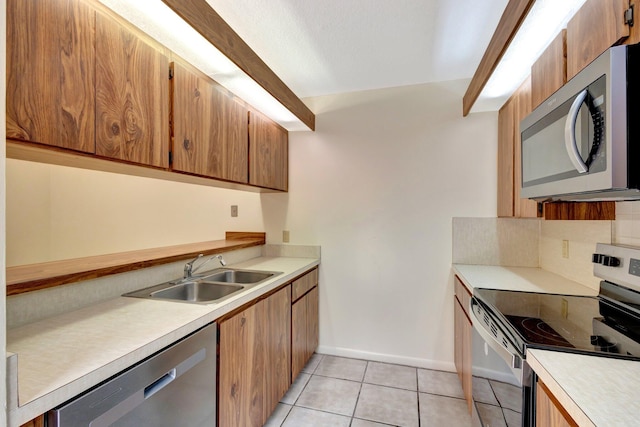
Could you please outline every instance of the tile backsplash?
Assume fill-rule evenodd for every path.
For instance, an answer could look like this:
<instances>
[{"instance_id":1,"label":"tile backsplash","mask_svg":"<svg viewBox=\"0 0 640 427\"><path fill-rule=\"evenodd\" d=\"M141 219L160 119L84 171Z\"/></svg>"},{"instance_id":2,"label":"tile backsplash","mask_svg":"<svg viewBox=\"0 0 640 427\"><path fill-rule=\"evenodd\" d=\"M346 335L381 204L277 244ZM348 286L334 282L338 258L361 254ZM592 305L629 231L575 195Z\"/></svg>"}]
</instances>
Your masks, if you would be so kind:
<instances>
[{"instance_id":1,"label":"tile backsplash","mask_svg":"<svg viewBox=\"0 0 640 427\"><path fill-rule=\"evenodd\" d=\"M616 244L627 245L640 247L640 201L634 201L630 202L616 202L616 220L614 221L613 232L613 243Z\"/></svg>"},{"instance_id":2,"label":"tile backsplash","mask_svg":"<svg viewBox=\"0 0 640 427\"><path fill-rule=\"evenodd\" d=\"M549 271L597 290L599 286L600 279L593 275L593 266L591 259L597 243L612 243L612 221L575 221L541 221L540 238L540 268ZM568 250L565 257L563 253L563 241L567 241Z\"/></svg>"},{"instance_id":3,"label":"tile backsplash","mask_svg":"<svg viewBox=\"0 0 640 427\"><path fill-rule=\"evenodd\" d=\"M539 237L540 219L490 218L453 218L452 263L457 264L490 265L496 265L516 267L539 267Z\"/></svg>"}]
</instances>

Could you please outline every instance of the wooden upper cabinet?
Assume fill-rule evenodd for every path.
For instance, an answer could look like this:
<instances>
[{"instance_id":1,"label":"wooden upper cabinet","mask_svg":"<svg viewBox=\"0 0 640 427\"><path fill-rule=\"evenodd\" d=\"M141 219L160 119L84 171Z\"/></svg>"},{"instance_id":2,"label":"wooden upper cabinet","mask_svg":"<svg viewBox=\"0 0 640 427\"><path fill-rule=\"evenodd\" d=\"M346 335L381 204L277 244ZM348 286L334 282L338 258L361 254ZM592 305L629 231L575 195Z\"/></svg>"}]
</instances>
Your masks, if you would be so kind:
<instances>
[{"instance_id":1,"label":"wooden upper cabinet","mask_svg":"<svg viewBox=\"0 0 640 427\"><path fill-rule=\"evenodd\" d=\"M498 200L497 213L499 217L538 217L537 202L520 198L521 172L521 152L519 123L525 116L531 112L531 80L528 78L500 110L498 116Z\"/></svg>"},{"instance_id":2,"label":"wooden upper cabinet","mask_svg":"<svg viewBox=\"0 0 640 427\"><path fill-rule=\"evenodd\" d=\"M168 168L169 124L169 62L166 56L147 44L126 28L108 17L98 14L96 18L96 154L102 156L119 160L164 168Z\"/></svg>"},{"instance_id":3,"label":"wooden upper cabinet","mask_svg":"<svg viewBox=\"0 0 640 427\"><path fill-rule=\"evenodd\" d=\"M625 24L624 14L630 5L629 0L587 0L567 25L567 81L575 75L598 56L611 46L619 43L630 35L629 25Z\"/></svg>"},{"instance_id":4,"label":"wooden upper cabinet","mask_svg":"<svg viewBox=\"0 0 640 427\"><path fill-rule=\"evenodd\" d=\"M7 100L6 107L7 137L19 140L44 144L91 153L95 151L95 100L94 96L95 74L95 13L86 2L77 0L7 0Z\"/></svg>"},{"instance_id":5,"label":"wooden upper cabinet","mask_svg":"<svg viewBox=\"0 0 640 427\"><path fill-rule=\"evenodd\" d=\"M531 85L531 80L529 77L516 92L517 96L517 112L514 125L515 129L514 146L514 215L517 217L532 217L534 218L538 216L538 207L536 201L520 197L522 176L521 145L520 123L532 110Z\"/></svg>"},{"instance_id":6,"label":"wooden upper cabinet","mask_svg":"<svg viewBox=\"0 0 640 427\"><path fill-rule=\"evenodd\" d=\"M172 169L178 171L243 183L248 183L248 110L241 104L237 102L215 83L199 76L179 64L173 63L172 91L173 101L172 109L173 127L173 158Z\"/></svg>"},{"instance_id":7,"label":"wooden upper cabinet","mask_svg":"<svg viewBox=\"0 0 640 427\"><path fill-rule=\"evenodd\" d=\"M288 132L277 124L256 112L250 110L249 119L249 157L250 161L249 178L250 184L262 187L285 191L288 189Z\"/></svg>"},{"instance_id":8,"label":"wooden upper cabinet","mask_svg":"<svg viewBox=\"0 0 640 427\"><path fill-rule=\"evenodd\" d=\"M566 43L566 30L563 29L550 44L532 66L531 73L531 104L533 110L555 92L563 86L566 81L567 66Z\"/></svg>"}]
</instances>

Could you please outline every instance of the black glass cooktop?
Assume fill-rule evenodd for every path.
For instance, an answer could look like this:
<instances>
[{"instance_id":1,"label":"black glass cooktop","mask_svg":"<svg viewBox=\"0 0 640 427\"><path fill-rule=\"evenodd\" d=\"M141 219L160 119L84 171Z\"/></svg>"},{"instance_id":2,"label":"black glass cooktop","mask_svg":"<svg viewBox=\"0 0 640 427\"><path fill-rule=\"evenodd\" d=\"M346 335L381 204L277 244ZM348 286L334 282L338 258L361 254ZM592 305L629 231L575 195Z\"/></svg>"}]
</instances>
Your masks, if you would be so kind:
<instances>
[{"instance_id":1,"label":"black glass cooktop","mask_svg":"<svg viewBox=\"0 0 640 427\"><path fill-rule=\"evenodd\" d=\"M627 358L640 359L640 316L615 304L604 298L584 296L576 296L484 289L475 289L474 295L490 312L512 343L524 354L526 347L539 348L546 348L585 353L594 353Z\"/></svg>"}]
</instances>

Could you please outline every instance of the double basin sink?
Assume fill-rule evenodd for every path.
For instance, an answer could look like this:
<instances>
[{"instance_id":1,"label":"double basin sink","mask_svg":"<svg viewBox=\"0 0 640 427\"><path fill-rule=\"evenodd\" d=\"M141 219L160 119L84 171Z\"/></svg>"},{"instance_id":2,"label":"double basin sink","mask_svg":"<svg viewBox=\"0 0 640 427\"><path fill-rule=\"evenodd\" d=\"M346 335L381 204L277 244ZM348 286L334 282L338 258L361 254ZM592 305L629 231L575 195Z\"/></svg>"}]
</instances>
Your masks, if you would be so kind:
<instances>
[{"instance_id":1,"label":"double basin sink","mask_svg":"<svg viewBox=\"0 0 640 427\"><path fill-rule=\"evenodd\" d=\"M169 282L124 294L123 296L143 298L207 304L220 301L263 282L282 273L278 272L225 268L219 268L200 275Z\"/></svg>"}]
</instances>

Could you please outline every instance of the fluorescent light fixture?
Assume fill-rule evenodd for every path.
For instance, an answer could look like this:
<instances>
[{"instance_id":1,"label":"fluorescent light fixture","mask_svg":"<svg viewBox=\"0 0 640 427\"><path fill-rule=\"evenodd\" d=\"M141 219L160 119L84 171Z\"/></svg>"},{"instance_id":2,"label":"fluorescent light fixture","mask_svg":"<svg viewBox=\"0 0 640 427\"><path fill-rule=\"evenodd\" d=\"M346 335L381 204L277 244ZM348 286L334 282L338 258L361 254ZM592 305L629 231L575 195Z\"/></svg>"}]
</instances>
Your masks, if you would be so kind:
<instances>
[{"instance_id":1,"label":"fluorescent light fixture","mask_svg":"<svg viewBox=\"0 0 640 427\"><path fill-rule=\"evenodd\" d=\"M497 111L511 95L518 88L531 72L531 67L536 60L550 43L555 38L586 0L536 0L530 11L507 50L482 91L470 112Z\"/></svg>"},{"instance_id":2,"label":"fluorescent light fixture","mask_svg":"<svg viewBox=\"0 0 640 427\"><path fill-rule=\"evenodd\" d=\"M143 1L129 0L98 0L103 4L197 68L217 82L289 131L307 131L310 129L275 98L245 73L160 0L147 0Z\"/></svg>"}]
</instances>

